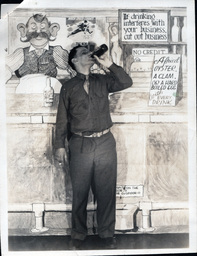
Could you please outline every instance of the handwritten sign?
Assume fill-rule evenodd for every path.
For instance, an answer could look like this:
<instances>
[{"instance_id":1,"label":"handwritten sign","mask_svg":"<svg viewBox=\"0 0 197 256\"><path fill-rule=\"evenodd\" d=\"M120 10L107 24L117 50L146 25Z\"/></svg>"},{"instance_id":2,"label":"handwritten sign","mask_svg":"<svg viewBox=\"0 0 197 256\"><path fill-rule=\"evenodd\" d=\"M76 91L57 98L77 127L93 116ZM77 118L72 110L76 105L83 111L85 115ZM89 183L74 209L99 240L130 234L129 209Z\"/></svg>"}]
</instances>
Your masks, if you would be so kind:
<instances>
[{"instance_id":1,"label":"handwritten sign","mask_svg":"<svg viewBox=\"0 0 197 256\"><path fill-rule=\"evenodd\" d=\"M116 196L123 197L142 197L143 195L143 185L131 186L133 185L128 186L130 185L126 185L122 186L117 186L116 191Z\"/></svg>"},{"instance_id":2,"label":"handwritten sign","mask_svg":"<svg viewBox=\"0 0 197 256\"><path fill-rule=\"evenodd\" d=\"M153 66L152 77L150 92L150 96L149 103L150 106L175 106L176 102L176 96L178 87L179 77L180 59L180 55L178 54L168 54L166 55L155 55L154 64Z\"/></svg>"},{"instance_id":3,"label":"handwritten sign","mask_svg":"<svg viewBox=\"0 0 197 256\"><path fill-rule=\"evenodd\" d=\"M120 38L122 42L123 43L127 43L134 42L138 43L141 42L150 44L150 42L159 42L159 43L168 41L168 29L169 25L168 18L169 13L167 11L163 12L159 11L146 11L144 10L140 11L136 11L130 10L132 11L124 10L119 10L119 14L121 27L120 32Z\"/></svg>"},{"instance_id":4,"label":"handwritten sign","mask_svg":"<svg viewBox=\"0 0 197 256\"><path fill-rule=\"evenodd\" d=\"M147 61L145 62L149 61L153 62L154 58L155 55L158 54L168 54L168 49L167 47L165 48L147 47L149 48L133 48L132 51L132 56L134 57L134 61L138 61L136 62L143 61Z\"/></svg>"},{"instance_id":5,"label":"handwritten sign","mask_svg":"<svg viewBox=\"0 0 197 256\"><path fill-rule=\"evenodd\" d=\"M146 56L151 55L151 56L153 55L164 54L168 53L168 48L159 48L153 47L151 48L133 48L132 51L132 55L135 56Z\"/></svg>"}]
</instances>

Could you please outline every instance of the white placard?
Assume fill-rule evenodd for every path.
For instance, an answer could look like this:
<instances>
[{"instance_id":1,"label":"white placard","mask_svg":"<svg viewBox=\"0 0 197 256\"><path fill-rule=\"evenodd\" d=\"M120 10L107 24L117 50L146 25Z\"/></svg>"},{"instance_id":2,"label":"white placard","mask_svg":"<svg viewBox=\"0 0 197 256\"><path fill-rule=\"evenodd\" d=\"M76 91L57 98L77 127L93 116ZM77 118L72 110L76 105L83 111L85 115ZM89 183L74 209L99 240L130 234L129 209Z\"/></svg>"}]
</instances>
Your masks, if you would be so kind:
<instances>
[{"instance_id":1,"label":"white placard","mask_svg":"<svg viewBox=\"0 0 197 256\"><path fill-rule=\"evenodd\" d=\"M152 79L151 83L150 94L149 105L152 106L175 106L176 102L177 92L179 81L180 56L179 54L168 54L166 55L155 55L153 68L152 73Z\"/></svg>"},{"instance_id":2,"label":"white placard","mask_svg":"<svg viewBox=\"0 0 197 256\"><path fill-rule=\"evenodd\" d=\"M132 55L135 56L152 56L157 55L168 54L168 48L161 48L155 47L153 48L148 47L144 48L133 48L132 51Z\"/></svg>"},{"instance_id":3,"label":"white placard","mask_svg":"<svg viewBox=\"0 0 197 256\"><path fill-rule=\"evenodd\" d=\"M133 48L132 51L132 56L134 57L134 61L137 62L146 61L144 62L151 61L151 63L154 59L154 56L157 54L168 54L168 52L169 52L167 47L165 48L148 47L144 48Z\"/></svg>"},{"instance_id":4,"label":"white placard","mask_svg":"<svg viewBox=\"0 0 197 256\"><path fill-rule=\"evenodd\" d=\"M122 43L139 42L149 43L152 42L167 42L168 40L168 11L164 12L152 11L152 12L144 10L140 11L136 11L120 10L121 30L121 39Z\"/></svg>"},{"instance_id":5,"label":"white placard","mask_svg":"<svg viewBox=\"0 0 197 256\"><path fill-rule=\"evenodd\" d=\"M116 196L119 197L142 197L143 195L143 185L120 185L122 186L117 186L116 191Z\"/></svg>"}]
</instances>

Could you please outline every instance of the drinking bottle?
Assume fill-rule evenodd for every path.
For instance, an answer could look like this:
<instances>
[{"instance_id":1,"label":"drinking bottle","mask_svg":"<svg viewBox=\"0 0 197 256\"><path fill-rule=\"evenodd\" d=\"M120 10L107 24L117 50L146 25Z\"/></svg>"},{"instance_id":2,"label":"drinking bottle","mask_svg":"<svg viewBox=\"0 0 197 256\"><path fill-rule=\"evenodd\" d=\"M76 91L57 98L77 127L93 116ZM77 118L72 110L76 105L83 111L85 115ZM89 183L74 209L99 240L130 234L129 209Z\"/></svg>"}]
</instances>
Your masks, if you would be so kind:
<instances>
[{"instance_id":1,"label":"drinking bottle","mask_svg":"<svg viewBox=\"0 0 197 256\"><path fill-rule=\"evenodd\" d=\"M108 49L108 46L105 44L103 44L97 48L92 54L91 57L93 57L95 55L98 57L102 56Z\"/></svg>"}]
</instances>

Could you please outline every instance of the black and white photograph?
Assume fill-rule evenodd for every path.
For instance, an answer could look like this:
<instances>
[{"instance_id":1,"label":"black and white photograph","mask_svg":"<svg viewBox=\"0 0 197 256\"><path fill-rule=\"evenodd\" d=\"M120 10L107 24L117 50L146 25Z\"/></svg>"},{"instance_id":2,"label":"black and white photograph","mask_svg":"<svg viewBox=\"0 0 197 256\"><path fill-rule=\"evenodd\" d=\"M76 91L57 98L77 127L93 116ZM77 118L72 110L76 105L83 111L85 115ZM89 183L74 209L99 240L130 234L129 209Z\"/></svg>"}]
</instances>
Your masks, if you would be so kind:
<instances>
[{"instance_id":1,"label":"black and white photograph","mask_svg":"<svg viewBox=\"0 0 197 256\"><path fill-rule=\"evenodd\" d=\"M96 1L82 0L69 1L25 0L18 3L9 3L1 4L1 47L0 136L1 150L0 154L1 218L1 251L3 256L44 255L119 255L197 253L196 232L196 80L195 21L195 0L138 1L120 0Z\"/></svg>"}]
</instances>

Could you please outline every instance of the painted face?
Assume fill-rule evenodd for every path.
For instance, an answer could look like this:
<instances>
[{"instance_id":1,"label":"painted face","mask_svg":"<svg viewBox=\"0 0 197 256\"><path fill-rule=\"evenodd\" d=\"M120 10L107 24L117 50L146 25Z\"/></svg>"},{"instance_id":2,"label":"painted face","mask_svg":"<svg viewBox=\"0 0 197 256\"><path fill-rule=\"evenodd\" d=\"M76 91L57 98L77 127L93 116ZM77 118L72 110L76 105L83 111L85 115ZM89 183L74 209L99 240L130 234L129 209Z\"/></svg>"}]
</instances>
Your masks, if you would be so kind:
<instances>
[{"instance_id":1,"label":"painted face","mask_svg":"<svg viewBox=\"0 0 197 256\"><path fill-rule=\"evenodd\" d=\"M92 66L94 64L94 60L91 56L92 52L91 52L85 47L81 47L77 49L77 52L75 58L79 64L83 65L84 67L85 65L88 66L86 65Z\"/></svg>"},{"instance_id":2,"label":"painted face","mask_svg":"<svg viewBox=\"0 0 197 256\"><path fill-rule=\"evenodd\" d=\"M39 22L35 21L35 20L33 17L29 20L27 30L27 37L31 44L36 47L42 47L48 43L50 35L49 26L48 22L45 18L43 21Z\"/></svg>"}]
</instances>

